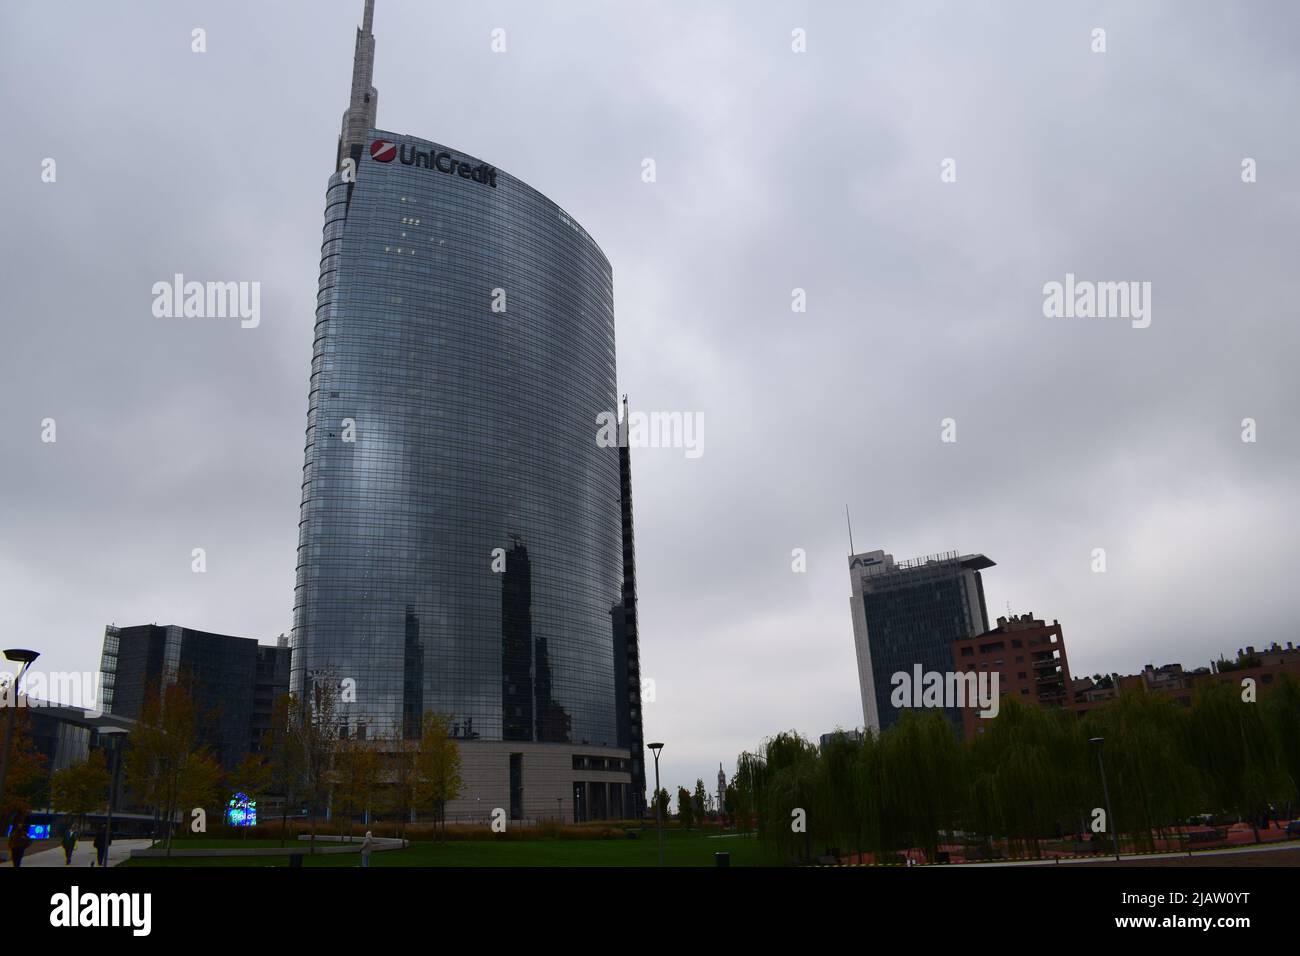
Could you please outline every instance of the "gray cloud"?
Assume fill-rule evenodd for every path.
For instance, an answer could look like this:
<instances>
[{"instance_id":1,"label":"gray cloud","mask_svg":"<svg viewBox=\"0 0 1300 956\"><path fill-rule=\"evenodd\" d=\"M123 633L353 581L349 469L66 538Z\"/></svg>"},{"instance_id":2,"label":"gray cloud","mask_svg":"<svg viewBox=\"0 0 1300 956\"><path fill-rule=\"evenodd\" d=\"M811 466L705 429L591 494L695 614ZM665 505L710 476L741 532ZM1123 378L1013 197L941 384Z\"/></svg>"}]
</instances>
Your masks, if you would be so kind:
<instances>
[{"instance_id":1,"label":"gray cloud","mask_svg":"<svg viewBox=\"0 0 1300 956\"><path fill-rule=\"evenodd\" d=\"M658 684L645 732L665 741L665 784L688 784L785 726L813 734L861 721L853 659L843 506L853 507L855 544L904 556L954 548L983 551L999 563L986 576L991 613L1027 610L1061 621L1076 674L1178 660L1191 665L1245 644L1297 638L1293 589L1283 576L1297 558L1296 220L1300 17L1290 4L718 4L496 3L472 8L380 1L375 25L381 126L451 143L525 179L575 214L615 266L620 384L638 408L704 412L705 456L648 448L633 456L644 672ZM103 623L172 622L270 640L290 624L302 443L323 196L346 92L358 2L4 4L0 29L0 99L11 135L0 157L4 230L0 231L4 480L0 509L0 591L12 639L42 648L51 670L96 667ZM262 325L153 319L150 286L173 275L262 281ZM1042 285L1065 276L1153 283L1153 324L1042 317ZM207 548L209 573L190 574L191 548ZM489 30L506 28L509 53L490 54ZM1089 572L1091 548L1107 548L1109 573ZM57 418L59 442L40 444L39 421ZM208 53L189 52L191 27L208 30ZM1108 29L1108 53L1089 52L1092 27ZM1258 159L1259 183L1239 182L1244 156ZM1260 422L1257 445L1238 440L1245 416ZM808 29L808 53L790 53L792 27ZM939 443L943 417L958 420L957 444ZM794 547L808 549L808 574L790 572ZM44 156L58 160L58 183L39 181ZM808 313L790 312L792 288L807 289ZM943 158L957 159L957 183L939 182ZM642 158L656 159L658 182L640 182Z\"/></svg>"}]
</instances>

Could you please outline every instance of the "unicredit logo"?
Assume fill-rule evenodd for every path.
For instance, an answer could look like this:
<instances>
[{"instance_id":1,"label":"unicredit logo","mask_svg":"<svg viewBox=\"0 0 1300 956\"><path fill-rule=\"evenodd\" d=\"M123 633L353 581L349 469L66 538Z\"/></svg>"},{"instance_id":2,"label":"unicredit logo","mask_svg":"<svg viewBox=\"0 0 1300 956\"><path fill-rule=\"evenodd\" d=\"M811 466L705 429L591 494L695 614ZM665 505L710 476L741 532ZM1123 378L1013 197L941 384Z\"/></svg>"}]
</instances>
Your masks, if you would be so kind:
<instances>
[{"instance_id":1,"label":"unicredit logo","mask_svg":"<svg viewBox=\"0 0 1300 956\"><path fill-rule=\"evenodd\" d=\"M433 169L445 174L453 175L495 188L497 172L495 168L483 163L473 164L460 159L448 151L419 150L412 146L404 144L400 146L388 140L374 140L370 147L371 158L378 162L391 162L395 156L399 157L402 164Z\"/></svg>"}]
</instances>

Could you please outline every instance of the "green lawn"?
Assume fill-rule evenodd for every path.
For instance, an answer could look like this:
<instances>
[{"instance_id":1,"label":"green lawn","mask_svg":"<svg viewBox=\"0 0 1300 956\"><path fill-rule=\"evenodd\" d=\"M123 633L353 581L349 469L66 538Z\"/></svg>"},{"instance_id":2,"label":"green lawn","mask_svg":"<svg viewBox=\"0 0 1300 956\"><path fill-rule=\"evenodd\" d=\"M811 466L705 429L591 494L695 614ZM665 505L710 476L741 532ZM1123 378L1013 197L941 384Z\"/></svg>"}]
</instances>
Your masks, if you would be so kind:
<instances>
[{"instance_id":1,"label":"green lawn","mask_svg":"<svg viewBox=\"0 0 1300 956\"><path fill-rule=\"evenodd\" d=\"M656 866L658 858L654 832L649 830L638 839L578 840L549 839L510 841L415 842L407 849L372 853L371 865L375 867L485 867ZM710 837L700 834L665 831L664 860L668 866L714 866L716 852L729 852L732 866L762 865L765 861L753 836ZM288 857L242 857L139 859L120 864L133 867L152 866L288 866ZM174 841L173 848L279 846L278 840L203 839ZM358 867L360 862L355 853L304 857L303 866Z\"/></svg>"}]
</instances>

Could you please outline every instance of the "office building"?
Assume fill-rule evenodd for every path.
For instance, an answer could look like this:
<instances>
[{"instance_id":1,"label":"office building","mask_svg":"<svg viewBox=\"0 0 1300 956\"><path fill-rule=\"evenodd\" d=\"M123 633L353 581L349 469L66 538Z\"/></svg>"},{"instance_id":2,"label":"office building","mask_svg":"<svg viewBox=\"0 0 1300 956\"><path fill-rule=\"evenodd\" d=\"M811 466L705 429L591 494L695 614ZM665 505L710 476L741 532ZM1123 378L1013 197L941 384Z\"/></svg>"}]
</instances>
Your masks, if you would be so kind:
<instances>
[{"instance_id":1,"label":"office building","mask_svg":"<svg viewBox=\"0 0 1300 956\"><path fill-rule=\"evenodd\" d=\"M91 749L103 746L101 730L122 730L128 733L134 728L134 721L115 715L94 712L85 708L52 702L26 699L22 704L26 708L29 724L26 731L36 750L45 758L44 771L50 775L84 762L87 758Z\"/></svg>"},{"instance_id":2,"label":"office building","mask_svg":"<svg viewBox=\"0 0 1300 956\"><path fill-rule=\"evenodd\" d=\"M630 799L622 814L630 818L640 818L646 811L646 786L642 716L642 694L639 655L639 641L633 524L630 449L628 438L628 403L625 395L619 430L620 495L623 571L622 600L610 609L614 637L616 698L618 702L618 745L629 749L631 781Z\"/></svg>"},{"instance_id":3,"label":"office building","mask_svg":"<svg viewBox=\"0 0 1300 956\"><path fill-rule=\"evenodd\" d=\"M229 770L251 751L259 750L262 735L271 724L275 698L288 692L289 649L260 644L254 639L211 633L178 626L152 624L126 627L106 626L101 666L105 713L139 721L150 698L182 680L187 682L199 713L198 739Z\"/></svg>"},{"instance_id":4,"label":"office building","mask_svg":"<svg viewBox=\"0 0 1300 956\"><path fill-rule=\"evenodd\" d=\"M861 730L853 729L838 729L830 733L824 733L819 736L819 747L824 750L838 740L843 740L855 744L863 743L864 734Z\"/></svg>"},{"instance_id":5,"label":"office building","mask_svg":"<svg viewBox=\"0 0 1300 956\"><path fill-rule=\"evenodd\" d=\"M850 598L865 728L879 732L896 724L901 709L891 703L892 676L899 673L911 676L918 664L922 672L948 673L952 666L952 642L989 630L981 572L995 564L982 554L962 555L952 551L896 563L893 556L879 550L850 555L849 564L852 592ZM946 707L944 712L957 730L961 728L961 716L956 707Z\"/></svg>"},{"instance_id":6,"label":"office building","mask_svg":"<svg viewBox=\"0 0 1300 956\"><path fill-rule=\"evenodd\" d=\"M513 818L620 816L643 804L635 586L631 570L630 481L618 449L597 443L597 416L617 411L612 271L605 255L572 215L520 179L458 148L378 127L373 0L367 0L356 40L352 86L327 193L307 416L293 628L292 687L305 696L316 680L351 680L356 698L340 707L344 734L369 740L416 737L425 711L444 714L461 748L463 788L447 819L483 819L486 807L509 807Z\"/></svg>"}]
</instances>

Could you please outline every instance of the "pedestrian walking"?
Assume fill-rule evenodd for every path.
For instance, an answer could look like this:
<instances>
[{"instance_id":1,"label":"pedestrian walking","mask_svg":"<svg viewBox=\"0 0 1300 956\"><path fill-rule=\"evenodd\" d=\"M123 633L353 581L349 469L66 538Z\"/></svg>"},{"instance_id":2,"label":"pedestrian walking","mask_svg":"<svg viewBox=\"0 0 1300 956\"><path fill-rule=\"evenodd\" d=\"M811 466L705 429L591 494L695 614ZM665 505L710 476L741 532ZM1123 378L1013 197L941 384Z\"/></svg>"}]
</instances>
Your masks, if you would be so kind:
<instances>
[{"instance_id":1,"label":"pedestrian walking","mask_svg":"<svg viewBox=\"0 0 1300 956\"><path fill-rule=\"evenodd\" d=\"M20 867L26 850L32 841L28 835L26 818L22 816L17 816L9 834L8 843L13 867Z\"/></svg>"},{"instance_id":2,"label":"pedestrian walking","mask_svg":"<svg viewBox=\"0 0 1300 956\"><path fill-rule=\"evenodd\" d=\"M106 826L101 826L96 833L93 842L96 860L99 866L103 867L107 867L108 845L108 835Z\"/></svg>"},{"instance_id":3,"label":"pedestrian walking","mask_svg":"<svg viewBox=\"0 0 1300 956\"><path fill-rule=\"evenodd\" d=\"M370 862L371 852L374 845L374 841L372 837L372 832L367 830L361 846L361 863L362 867L370 867Z\"/></svg>"},{"instance_id":4,"label":"pedestrian walking","mask_svg":"<svg viewBox=\"0 0 1300 956\"><path fill-rule=\"evenodd\" d=\"M61 845L65 854L65 865L70 865L72 861L73 853L75 849L78 835L74 826L69 824L66 828L61 839Z\"/></svg>"}]
</instances>

